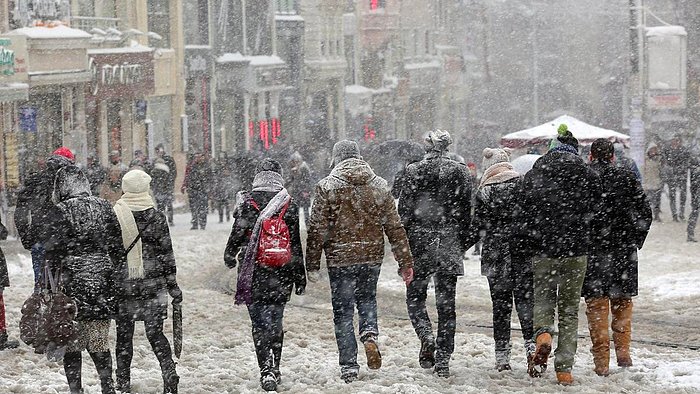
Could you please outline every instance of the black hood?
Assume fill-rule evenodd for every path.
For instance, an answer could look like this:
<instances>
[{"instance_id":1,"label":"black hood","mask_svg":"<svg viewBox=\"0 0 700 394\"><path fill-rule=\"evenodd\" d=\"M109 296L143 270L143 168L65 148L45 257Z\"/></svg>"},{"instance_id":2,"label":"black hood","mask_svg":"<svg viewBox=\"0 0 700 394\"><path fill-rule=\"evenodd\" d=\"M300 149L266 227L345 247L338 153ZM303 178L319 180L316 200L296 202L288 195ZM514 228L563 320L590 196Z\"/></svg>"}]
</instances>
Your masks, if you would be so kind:
<instances>
[{"instance_id":1,"label":"black hood","mask_svg":"<svg viewBox=\"0 0 700 394\"><path fill-rule=\"evenodd\" d=\"M74 165L68 165L58 170L55 177L52 199L55 204L62 202L71 198L87 196L91 196L89 181L80 168Z\"/></svg>"},{"instance_id":2,"label":"black hood","mask_svg":"<svg viewBox=\"0 0 700 394\"><path fill-rule=\"evenodd\" d=\"M67 166L74 165L74 162L67 158L59 155L51 155L46 161L46 165L48 170L55 174L59 169Z\"/></svg>"}]
</instances>

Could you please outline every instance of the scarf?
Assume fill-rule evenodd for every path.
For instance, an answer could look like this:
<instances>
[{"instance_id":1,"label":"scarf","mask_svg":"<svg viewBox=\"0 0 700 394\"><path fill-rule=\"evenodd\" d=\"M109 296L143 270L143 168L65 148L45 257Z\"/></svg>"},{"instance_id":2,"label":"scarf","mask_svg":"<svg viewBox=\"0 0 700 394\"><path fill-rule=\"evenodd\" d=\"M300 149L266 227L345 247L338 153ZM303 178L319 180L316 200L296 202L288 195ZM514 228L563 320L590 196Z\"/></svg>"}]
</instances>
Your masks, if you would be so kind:
<instances>
[{"instance_id":1,"label":"scarf","mask_svg":"<svg viewBox=\"0 0 700 394\"><path fill-rule=\"evenodd\" d=\"M567 144L562 144L557 146L550 149L550 152L566 152L571 153L577 155L579 154L578 149L571 145Z\"/></svg>"},{"instance_id":2,"label":"scarf","mask_svg":"<svg viewBox=\"0 0 700 394\"><path fill-rule=\"evenodd\" d=\"M291 198L286 189L282 188L262 210L259 215L252 230L245 252L245 256L238 275L236 292L235 297L235 304L239 305L241 304L250 305L252 302L252 286L254 265L255 263L259 240L262 228L262 223L276 214L282 209L282 207L290 202ZM281 178L279 174L272 172L271 173L276 174ZM262 172L255 176L257 177L261 174Z\"/></svg>"},{"instance_id":3,"label":"scarf","mask_svg":"<svg viewBox=\"0 0 700 394\"><path fill-rule=\"evenodd\" d=\"M113 208L117 217L122 231L122 240L125 251L139 235L139 230L134 217L132 211L143 211L154 207L153 200L149 193L125 193L117 202ZM144 277L143 256L142 240L140 238L127 255L128 279L141 279Z\"/></svg>"},{"instance_id":4,"label":"scarf","mask_svg":"<svg viewBox=\"0 0 700 394\"><path fill-rule=\"evenodd\" d=\"M479 187L483 187L487 185L495 184L505 182L512 179L520 176L519 172L514 171L512 164L508 162L500 162L495 164L494 164L487 168L482 177Z\"/></svg>"},{"instance_id":5,"label":"scarf","mask_svg":"<svg viewBox=\"0 0 700 394\"><path fill-rule=\"evenodd\" d=\"M255 175L252 185L252 191L279 192L284 188L284 180L281 174L273 171L261 171Z\"/></svg>"}]
</instances>

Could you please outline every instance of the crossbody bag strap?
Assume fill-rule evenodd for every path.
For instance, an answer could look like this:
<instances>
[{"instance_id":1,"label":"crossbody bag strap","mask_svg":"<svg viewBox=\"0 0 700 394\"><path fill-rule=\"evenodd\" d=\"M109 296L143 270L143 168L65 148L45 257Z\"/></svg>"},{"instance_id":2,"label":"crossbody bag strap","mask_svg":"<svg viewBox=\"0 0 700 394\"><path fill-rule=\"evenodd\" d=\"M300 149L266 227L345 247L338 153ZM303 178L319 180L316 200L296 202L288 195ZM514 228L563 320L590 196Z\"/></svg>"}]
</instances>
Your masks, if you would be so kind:
<instances>
[{"instance_id":1,"label":"crossbody bag strap","mask_svg":"<svg viewBox=\"0 0 700 394\"><path fill-rule=\"evenodd\" d=\"M134 248L137 243L141 238L141 233L140 230L138 234L129 246L125 251L126 254L129 254L132 249Z\"/></svg>"}]
</instances>

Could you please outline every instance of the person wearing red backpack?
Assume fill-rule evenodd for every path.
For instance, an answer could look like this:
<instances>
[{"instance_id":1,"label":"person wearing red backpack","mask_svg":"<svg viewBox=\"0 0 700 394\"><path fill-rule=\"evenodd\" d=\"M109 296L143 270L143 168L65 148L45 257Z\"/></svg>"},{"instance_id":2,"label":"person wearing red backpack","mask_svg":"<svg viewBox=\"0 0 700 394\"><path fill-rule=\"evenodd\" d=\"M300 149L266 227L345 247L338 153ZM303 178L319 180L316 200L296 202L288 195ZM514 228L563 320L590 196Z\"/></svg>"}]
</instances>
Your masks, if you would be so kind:
<instances>
[{"instance_id":1,"label":"person wearing red backpack","mask_svg":"<svg viewBox=\"0 0 700 394\"><path fill-rule=\"evenodd\" d=\"M234 224L224 254L224 261L227 267L234 268L240 262L235 300L235 304L246 304L251 320L252 332L258 364L261 372L261 387L266 391L275 391L282 380L279 367L283 343L283 312L294 288L297 295L303 294L306 286L306 274L299 228L299 207L284 187L281 165L277 161L266 159L257 165L251 192L239 192L234 213Z\"/></svg>"}]
</instances>

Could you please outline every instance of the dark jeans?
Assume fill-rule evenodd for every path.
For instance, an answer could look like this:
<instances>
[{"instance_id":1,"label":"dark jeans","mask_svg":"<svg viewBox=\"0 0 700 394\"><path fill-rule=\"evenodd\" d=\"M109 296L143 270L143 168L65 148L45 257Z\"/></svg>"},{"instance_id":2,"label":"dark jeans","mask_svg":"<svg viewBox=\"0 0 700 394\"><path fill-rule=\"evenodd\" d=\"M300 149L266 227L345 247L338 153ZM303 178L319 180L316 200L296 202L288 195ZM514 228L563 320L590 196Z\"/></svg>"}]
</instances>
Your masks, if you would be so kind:
<instances>
[{"instance_id":1,"label":"dark jeans","mask_svg":"<svg viewBox=\"0 0 700 394\"><path fill-rule=\"evenodd\" d=\"M700 196L693 196L691 203L691 212L688 219L687 234L688 238L695 238L695 229L700 212Z\"/></svg>"},{"instance_id":2,"label":"dark jeans","mask_svg":"<svg viewBox=\"0 0 700 394\"><path fill-rule=\"evenodd\" d=\"M658 218L660 211L660 206L662 193L663 189L656 189L654 190L646 190L647 198L649 199L653 214L655 219Z\"/></svg>"},{"instance_id":3,"label":"dark jeans","mask_svg":"<svg viewBox=\"0 0 700 394\"><path fill-rule=\"evenodd\" d=\"M279 367L283 344L284 333L283 328L283 317L285 304L266 304L254 303L248 306L248 310L251 321L252 333L258 364L262 375L269 373L273 373L279 376Z\"/></svg>"},{"instance_id":4,"label":"dark jeans","mask_svg":"<svg viewBox=\"0 0 700 394\"><path fill-rule=\"evenodd\" d=\"M168 221L172 226L173 222L173 216L174 212L173 205L173 198L172 194L161 194L163 195L156 194L155 198L158 211L163 212L167 217Z\"/></svg>"},{"instance_id":5,"label":"dark jeans","mask_svg":"<svg viewBox=\"0 0 700 394\"><path fill-rule=\"evenodd\" d=\"M117 368L116 375L118 384L130 383L130 371L133 355L133 338L135 326L135 321L119 318L116 322L117 339L116 342L116 360ZM158 360L164 377L171 373L174 373L175 366L169 341L163 332L163 320L159 318L144 321L146 336Z\"/></svg>"},{"instance_id":6,"label":"dark jeans","mask_svg":"<svg viewBox=\"0 0 700 394\"><path fill-rule=\"evenodd\" d=\"M192 214L192 228L196 229L198 227L202 229L206 227L207 222L208 204L208 196L205 191L193 190L188 189L190 210Z\"/></svg>"},{"instance_id":7,"label":"dark jeans","mask_svg":"<svg viewBox=\"0 0 700 394\"><path fill-rule=\"evenodd\" d=\"M682 219L685 213L685 209L687 193L687 175L685 176L675 176L669 180L668 184L669 188L669 193L670 207L673 218L676 219L679 215ZM676 198L677 189L680 189L680 207L676 206L677 199Z\"/></svg>"},{"instance_id":8,"label":"dark jeans","mask_svg":"<svg viewBox=\"0 0 700 394\"><path fill-rule=\"evenodd\" d=\"M224 218L224 213L228 222L230 219L230 204L228 200L216 200L215 202L215 206L218 212L219 218L219 222L223 222Z\"/></svg>"},{"instance_id":9,"label":"dark jeans","mask_svg":"<svg viewBox=\"0 0 700 394\"><path fill-rule=\"evenodd\" d=\"M504 277L496 276L488 278L493 310L493 328L496 353L502 352L509 355L511 347L511 314L514 301L521 327L521 331L526 344L533 341L533 308L534 304L533 289L533 274L530 270L526 272L512 272L510 276Z\"/></svg>"},{"instance_id":10,"label":"dark jeans","mask_svg":"<svg viewBox=\"0 0 700 394\"><path fill-rule=\"evenodd\" d=\"M45 250L43 244L37 243L32 246L31 251L32 264L33 268L35 284L34 289L35 292L39 292L41 289L44 281L43 276L43 271L45 260Z\"/></svg>"},{"instance_id":11,"label":"dark jeans","mask_svg":"<svg viewBox=\"0 0 700 394\"><path fill-rule=\"evenodd\" d=\"M455 299L457 276L450 274L437 274L416 278L407 286L406 297L407 307L409 316L418 338L422 341L433 341L432 325L426 309L427 290L430 280L434 277L437 310L438 316L438 324L435 360L437 365L447 365L454 350L454 340L456 324Z\"/></svg>"},{"instance_id":12,"label":"dark jeans","mask_svg":"<svg viewBox=\"0 0 700 394\"><path fill-rule=\"evenodd\" d=\"M353 322L355 305L358 311L360 340L364 342L368 338L376 337L378 333L376 291L378 279L382 264L358 264L345 267L328 267L334 317L335 333L339 354L339 362L342 372L356 372L360 369L357 360L357 342L354 332Z\"/></svg>"}]
</instances>

